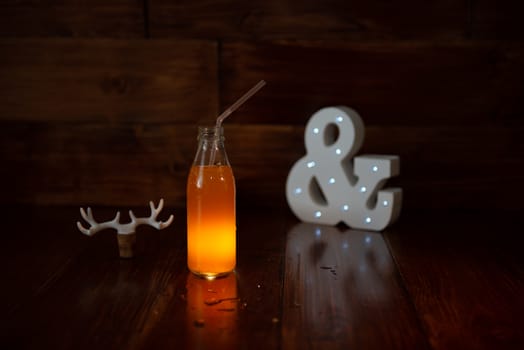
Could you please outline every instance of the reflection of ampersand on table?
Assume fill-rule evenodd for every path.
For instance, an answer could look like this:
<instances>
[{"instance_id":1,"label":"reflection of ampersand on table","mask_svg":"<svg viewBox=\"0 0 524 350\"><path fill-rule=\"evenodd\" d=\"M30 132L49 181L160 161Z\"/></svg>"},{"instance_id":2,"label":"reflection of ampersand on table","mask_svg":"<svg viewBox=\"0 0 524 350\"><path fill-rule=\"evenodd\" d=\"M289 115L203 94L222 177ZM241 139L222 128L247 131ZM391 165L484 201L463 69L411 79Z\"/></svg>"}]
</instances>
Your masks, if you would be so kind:
<instances>
[{"instance_id":1,"label":"reflection of ampersand on table","mask_svg":"<svg viewBox=\"0 0 524 350\"><path fill-rule=\"evenodd\" d=\"M362 145L364 137L364 125L361 118L355 111L345 107L329 107L320 110L313 115L306 126L305 137L306 155L296 162L289 173L286 186L286 196L291 209L301 221L335 225L342 222L353 228L372 230L382 230L394 221L400 213L402 190L398 188L382 188L389 177L399 175L399 157L392 155L370 155L353 157Z\"/></svg>"},{"instance_id":2,"label":"reflection of ampersand on table","mask_svg":"<svg viewBox=\"0 0 524 350\"><path fill-rule=\"evenodd\" d=\"M399 286L391 282L394 271L394 265L386 243L381 234L366 231L349 229L341 230L337 227L307 223L298 223L289 230L287 236L285 267L286 275L284 286L284 309L283 324L284 330L290 337L299 336L297 332L307 331L310 338L320 342L325 339L326 333L337 339L348 339L348 329L354 329L367 315L394 310L396 299L392 297ZM296 330L294 320L301 318L303 329Z\"/></svg>"}]
</instances>

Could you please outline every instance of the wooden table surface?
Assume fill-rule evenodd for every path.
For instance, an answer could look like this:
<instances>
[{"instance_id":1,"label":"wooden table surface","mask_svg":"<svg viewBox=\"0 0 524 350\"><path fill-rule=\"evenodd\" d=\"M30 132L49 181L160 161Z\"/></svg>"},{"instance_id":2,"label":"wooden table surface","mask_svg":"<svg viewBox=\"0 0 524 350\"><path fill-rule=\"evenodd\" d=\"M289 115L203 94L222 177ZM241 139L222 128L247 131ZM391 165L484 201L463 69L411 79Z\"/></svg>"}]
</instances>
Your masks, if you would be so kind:
<instances>
[{"instance_id":1,"label":"wooden table surface","mask_svg":"<svg viewBox=\"0 0 524 350\"><path fill-rule=\"evenodd\" d=\"M251 349L524 349L524 275L520 219L516 213L438 212L403 213L396 224L382 233L375 233L301 223L286 209L250 208L243 206L238 211L238 257L236 273L226 278L210 281L197 278L188 272L186 265L185 209L166 208L159 217L164 220L170 212L175 214L174 224L161 232L144 226L138 229L137 256L131 260L119 259L115 232L106 230L91 238L81 234L74 223L81 218L76 207L28 207L2 208L4 223L0 260L2 269L0 349L176 349L192 348ZM113 218L115 208L93 208L98 220Z\"/></svg>"}]
</instances>

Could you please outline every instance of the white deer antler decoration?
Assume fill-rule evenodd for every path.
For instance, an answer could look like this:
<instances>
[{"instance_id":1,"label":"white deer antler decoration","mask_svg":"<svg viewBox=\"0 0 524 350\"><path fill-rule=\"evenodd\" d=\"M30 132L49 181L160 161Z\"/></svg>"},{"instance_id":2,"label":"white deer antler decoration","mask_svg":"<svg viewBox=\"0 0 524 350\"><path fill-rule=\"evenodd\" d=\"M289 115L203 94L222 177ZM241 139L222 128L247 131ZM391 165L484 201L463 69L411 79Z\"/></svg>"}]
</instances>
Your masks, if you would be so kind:
<instances>
[{"instance_id":1,"label":"white deer antler decoration","mask_svg":"<svg viewBox=\"0 0 524 350\"><path fill-rule=\"evenodd\" d=\"M82 208L79 209L82 217L90 226L89 228L85 228L80 221L77 221L77 227L85 235L91 236L102 230L110 228L116 229L117 231L121 257L132 257L134 244L136 239L135 235L136 227L140 225L146 224L160 230L169 226L172 222L174 218L172 214L166 222L158 221L156 218L162 209L165 201L161 199L157 208L155 208L154 204L151 200L150 203L151 213L149 217L137 218L130 209L129 214L131 220L129 223L123 224L120 223L120 212L118 212L113 220L98 223L94 218L90 207L87 208L87 212Z\"/></svg>"},{"instance_id":2,"label":"white deer antler decoration","mask_svg":"<svg viewBox=\"0 0 524 350\"><path fill-rule=\"evenodd\" d=\"M96 222L92 214L91 208L87 208L87 215L83 208L80 208L81 216L92 226L87 230L78 220L77 226L81 232L89 236L96 234L98 232L108 228L112 228L116 229L118 234L131 234L135 232L135 228L140 225L145 224L149 225L159 230L167 227L173 222L173 216L172 214L166 222L156 221L157 216L163 208L164 201L161 199L157 208L155 208L153 202L150 201L151 214L150 217L144 218L137 218L130 209L129 214L131 222L124 224L120 224L120 212L118 212L113 220L100 223Z\"/></svg>"}]
</instances>

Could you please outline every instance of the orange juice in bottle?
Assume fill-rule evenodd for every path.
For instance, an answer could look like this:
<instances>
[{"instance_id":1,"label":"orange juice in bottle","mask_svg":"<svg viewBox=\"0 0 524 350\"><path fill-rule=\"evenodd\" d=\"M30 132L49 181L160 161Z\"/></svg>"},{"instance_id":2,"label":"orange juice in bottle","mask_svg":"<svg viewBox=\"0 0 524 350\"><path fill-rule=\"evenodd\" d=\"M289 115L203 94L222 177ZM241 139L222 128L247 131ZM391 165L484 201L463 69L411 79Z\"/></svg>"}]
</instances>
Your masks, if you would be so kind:
<instances>
[{"instance_id":1,"label":"orange juice in bottle","mask_svg":"<svg viewBox=\"0 0 524 350\"><path fill-rule=\"evenodd\" d=\"M210 128L200 127L199 132L199 147L188 177L187 186L187 261L189 270L199 276L210 279L228 274L234 270L236 263L236 242L235 183L233 173L225 151L222 128L208 127Z\"/></svg>"}]
</instances>

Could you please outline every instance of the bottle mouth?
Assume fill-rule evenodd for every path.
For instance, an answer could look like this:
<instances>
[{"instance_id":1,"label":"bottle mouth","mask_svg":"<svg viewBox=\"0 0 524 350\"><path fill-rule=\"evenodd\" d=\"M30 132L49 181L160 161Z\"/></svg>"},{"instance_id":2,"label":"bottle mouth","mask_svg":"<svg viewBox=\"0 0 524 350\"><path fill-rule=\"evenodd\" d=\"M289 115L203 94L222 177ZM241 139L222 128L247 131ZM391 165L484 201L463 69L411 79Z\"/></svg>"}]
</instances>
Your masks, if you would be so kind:
<instances>
[{"instance_id":1,"label":"bottle mouth","mask_svg":"<svg viewBox=\"0 0 524 350\"><path fill-rule=\"evenodd\" d=\"M222 125L218 128L215 126L199 126L198 129L198 139L207 138L219 138L220 140L224 140L223 129Z\"/></svg>"}]
</instances>

